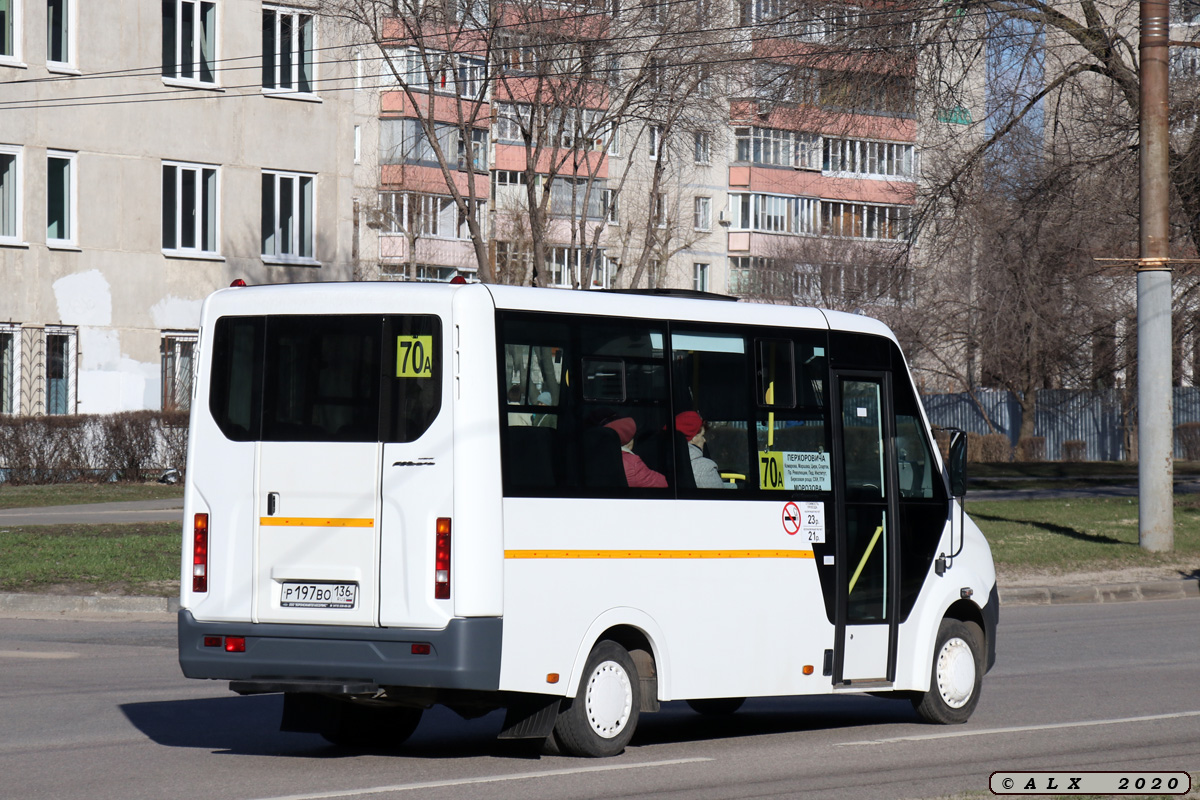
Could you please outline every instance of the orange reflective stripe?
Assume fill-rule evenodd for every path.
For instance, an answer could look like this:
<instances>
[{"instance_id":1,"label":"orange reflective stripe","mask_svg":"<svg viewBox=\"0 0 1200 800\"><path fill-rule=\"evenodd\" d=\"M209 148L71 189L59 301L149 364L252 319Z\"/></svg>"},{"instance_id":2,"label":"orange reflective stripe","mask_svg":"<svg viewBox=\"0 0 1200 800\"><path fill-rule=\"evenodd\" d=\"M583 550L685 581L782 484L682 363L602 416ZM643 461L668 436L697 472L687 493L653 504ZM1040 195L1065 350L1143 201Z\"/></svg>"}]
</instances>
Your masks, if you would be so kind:
<instances>
[{"instance_id":1,"label":"orange reflective stripe","mask_svg":"<svg viewBox=\"0 0 1200 800\"><path fill-rule=\"evenodd\" d=\"M260 517L260 525L265 526L310 527L364 527L369 528L374 527L374 519L350 518L294 518L272 517Z\"/></svg>"},{"instance_id":2,"label":"orange reflective stripe","mask_svg":"<svg viewBox=\"0 0 1200 800\"><path fill-rule=\"evenodd\" d=\"M505 550L505 559L723 559L746 558L789 558L814 559L814 553L809 550Z\"/></svg>"}]
</instances>

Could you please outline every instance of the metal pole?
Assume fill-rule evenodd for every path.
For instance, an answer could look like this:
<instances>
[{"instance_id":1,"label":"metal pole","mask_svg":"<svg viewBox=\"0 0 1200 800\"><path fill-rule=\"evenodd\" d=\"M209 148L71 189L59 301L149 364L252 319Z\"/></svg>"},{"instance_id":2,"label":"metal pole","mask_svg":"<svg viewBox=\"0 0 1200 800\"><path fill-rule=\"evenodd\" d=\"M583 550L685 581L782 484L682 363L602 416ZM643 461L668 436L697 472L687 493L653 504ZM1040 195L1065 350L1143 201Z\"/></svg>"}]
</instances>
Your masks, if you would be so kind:
<instances>
[{"instance_id":1,"label":"metal pole","mask_svg":"<svg viewBox=\"0 0 1200 800\"><path fill-rule=\"evenodd\" d=\"M1167 0L1140 0L1140 73L1141 83L1140 142L1140 255L1137 282L1138 426L1139 488L1139 544L1148 551L1168 551L1173 549L1173 414L1172 391L1172 285L1168 246L1169 185L1168 180L1168 123L1167 110L1169 25Z\"/></svg>"}]
</instances>

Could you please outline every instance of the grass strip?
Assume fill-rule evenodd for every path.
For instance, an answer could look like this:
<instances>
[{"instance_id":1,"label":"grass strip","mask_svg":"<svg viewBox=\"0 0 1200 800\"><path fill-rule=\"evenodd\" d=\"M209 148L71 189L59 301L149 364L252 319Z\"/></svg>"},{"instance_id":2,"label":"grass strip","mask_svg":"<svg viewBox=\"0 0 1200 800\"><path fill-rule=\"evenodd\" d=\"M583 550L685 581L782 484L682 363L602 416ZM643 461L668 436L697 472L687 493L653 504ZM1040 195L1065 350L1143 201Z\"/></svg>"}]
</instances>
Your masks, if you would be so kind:
<instances>
[{"instance_id":1,"label":"grass strip","mask_svg":"<svg viewBox=\"0 0 1200 800\"><path fill-rule=\"evenodd\" d=\"M80 483L10 486L0 482L0 509L53 506L126 501L183 498L183 484L169 485L154 483L113 482L100 484Z\"/></svg>"},{"instance_id":2,"label":"grass strip","mask_svg":"<svg viewBox=\"0 0 1200 800\"><path fill-rule=\"evenodd\" d=\"M1000 567L1054 571L1099 570L1141 566L1152 567L1195 562L1200 556L1200 497L1189 495L1176 496L1174 552L1149 553L1138 546L1138 503L1134 498L1104 498L996 501L974 500L967 496L967 511L983 531L991 546L994 560Z\"/></svg>"},{"instance_id":3,"label":"grass strip","mask_svg":"<svg viewBox=\"0 0 1200 800\"><path fill-rule=\"evenodd\" d=\"M179 523L137 523L129 524L30 526L12 526L0 528L0 592L51 592L67 594L93 593L165 596L177 595L180 565L181 532Z\"/></svg>"}]
</instances>

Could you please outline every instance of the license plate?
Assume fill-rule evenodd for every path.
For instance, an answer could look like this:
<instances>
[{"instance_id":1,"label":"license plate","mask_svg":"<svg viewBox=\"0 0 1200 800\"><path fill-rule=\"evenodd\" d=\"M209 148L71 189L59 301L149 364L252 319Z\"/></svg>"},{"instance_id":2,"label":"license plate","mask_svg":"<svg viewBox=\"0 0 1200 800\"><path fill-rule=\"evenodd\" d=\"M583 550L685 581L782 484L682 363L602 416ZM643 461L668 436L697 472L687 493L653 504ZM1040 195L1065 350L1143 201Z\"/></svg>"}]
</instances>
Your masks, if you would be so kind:
<instances>
[{"instance_id":1,"label":"license plate","mask_svg":"<svg viewBox=\"0 0 1200 800\"><path fill-rule=\"evenodd\" d=\"M281 606L300 608L355 608L359 585L352 583L284 582L281 589Z\"/></svg>"}]
</instances>

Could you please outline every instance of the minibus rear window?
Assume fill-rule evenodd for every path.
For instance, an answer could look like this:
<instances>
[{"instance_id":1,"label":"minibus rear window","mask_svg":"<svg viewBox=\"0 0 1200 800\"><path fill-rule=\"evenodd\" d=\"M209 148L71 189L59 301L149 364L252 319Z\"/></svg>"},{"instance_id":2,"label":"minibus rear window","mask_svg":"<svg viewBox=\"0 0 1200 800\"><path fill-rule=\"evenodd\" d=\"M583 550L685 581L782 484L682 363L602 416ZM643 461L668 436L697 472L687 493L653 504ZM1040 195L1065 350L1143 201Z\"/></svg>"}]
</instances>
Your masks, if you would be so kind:
<instances>
[{"instance_id":1,"label":"minibus rear window","mask_svg":"<svg viewBox=\"0 0 1200 800\"><path fill-rule=\"evenodd\" d=\"M439 412L442 380L440 326L436 317L425 315L391 316L346 315L340 316L283 315L266 317L230 317L219 319L215 328L209 408L226 437L238 441L369 442L385 441L412 442L426 431Z\"/></svg>"}]
</instances>

